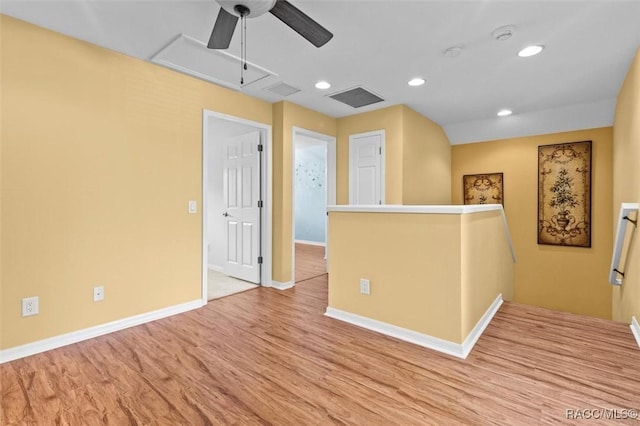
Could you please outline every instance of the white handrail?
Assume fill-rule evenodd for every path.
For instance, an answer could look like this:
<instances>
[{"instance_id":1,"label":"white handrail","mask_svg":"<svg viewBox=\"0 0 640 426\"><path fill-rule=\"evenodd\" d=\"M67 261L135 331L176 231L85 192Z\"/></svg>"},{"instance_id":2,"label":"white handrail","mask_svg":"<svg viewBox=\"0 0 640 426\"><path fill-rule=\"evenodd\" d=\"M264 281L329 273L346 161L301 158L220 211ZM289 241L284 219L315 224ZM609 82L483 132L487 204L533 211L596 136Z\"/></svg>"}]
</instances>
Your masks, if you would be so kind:
<instances>
[{"instance_id":1,"label":"white handrail","mask_svg":"<svg viewBox=\"0 0 640 426\"><path fill-rule=\"evenodd\" d=\"M639 203L622 203L620 210L616 235L609 277L609 283L613 285L622 285L624 275L624 271L619 270L620 265L619 264L625 239L627 225L630 223L637 227L637 215L635 221L629 217L629 213L639 210Z\"/></svg>"}]
</instances>

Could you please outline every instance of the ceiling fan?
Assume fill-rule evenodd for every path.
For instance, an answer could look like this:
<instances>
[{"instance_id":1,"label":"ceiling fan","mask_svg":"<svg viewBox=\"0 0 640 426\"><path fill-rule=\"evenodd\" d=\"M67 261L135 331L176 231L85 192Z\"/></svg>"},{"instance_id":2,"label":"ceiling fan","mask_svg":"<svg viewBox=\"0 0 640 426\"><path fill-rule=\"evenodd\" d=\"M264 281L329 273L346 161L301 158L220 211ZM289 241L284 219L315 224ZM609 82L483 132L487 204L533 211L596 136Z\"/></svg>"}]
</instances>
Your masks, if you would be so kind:
<instances>
[{"instance_id":1,"label":"ceiling fan","mask_svg":"<svg viewBox=\"0 0 640 426\"><path fill-rule=\"evenodd\" d=\"M215 0L220 4L221 8L218 15L207 47L211 49L227 49L229 45L239 18L254 18L269 12L275 16L315 46L320 47L327 43L334 35L286 0Z\"/></svg>"}]
</instances>

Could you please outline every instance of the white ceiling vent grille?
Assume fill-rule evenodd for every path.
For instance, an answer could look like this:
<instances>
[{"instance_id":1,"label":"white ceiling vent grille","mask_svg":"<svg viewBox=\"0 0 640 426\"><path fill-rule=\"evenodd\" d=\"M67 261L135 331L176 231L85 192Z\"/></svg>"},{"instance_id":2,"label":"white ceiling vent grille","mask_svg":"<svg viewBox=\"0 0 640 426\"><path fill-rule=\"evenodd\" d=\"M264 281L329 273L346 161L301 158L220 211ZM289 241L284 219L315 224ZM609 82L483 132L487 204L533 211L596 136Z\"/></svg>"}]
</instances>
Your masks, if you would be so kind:
<instances>
[{"instance_id":1,"label":"white ceiling vent grille","mask_svg":"<svg viewBox=\"0 0 640 426\"><path fill-rule=\"evenodd\" d=\"M222 50L208 49L205 43L187 35L181 34L164 48L151 58L151 61L184 73L228 87L238 90L244 87L271 76L276 76L277 74L255 64L247 62L248 67L244 74L244 84L240 85L241 71L241 59Z\"/></svg>"},{"instance_id":2,"label":"white ceiling vent grille","mask_svg":"<svg viewBox=\"0 0 640 426\"><path fill-rule=\"evenodd\" d=\"M266 88L263 90L267 90L273 93L282 97L286 97L299 92L302 90L287 84L283 82L280 82Z\"/></svg>"},{"instance_id":3,"label":"white ceiling vent grille","mask_svg":"<svg viewBox=\"0 0 640 426\"><path fill-rule=\"evenodd\" d=\"M333 99L355 108L359 108L365 106L384 101L384 99L367 90L362 87L356 87L351 89L330 95Z\"/></svg>"}]
</instances>

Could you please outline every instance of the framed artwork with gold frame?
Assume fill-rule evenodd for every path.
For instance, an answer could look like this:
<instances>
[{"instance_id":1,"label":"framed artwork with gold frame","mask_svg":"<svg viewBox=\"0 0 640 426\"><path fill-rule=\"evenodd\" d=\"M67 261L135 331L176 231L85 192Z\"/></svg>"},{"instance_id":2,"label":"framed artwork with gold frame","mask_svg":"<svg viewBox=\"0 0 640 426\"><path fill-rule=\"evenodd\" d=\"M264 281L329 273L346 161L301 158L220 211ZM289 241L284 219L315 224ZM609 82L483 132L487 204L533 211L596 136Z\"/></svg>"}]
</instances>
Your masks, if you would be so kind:
<instances>
[{"instance_id":1,"label":"framed artwork with gold frame","mask_svg":"<svg viewBox=\"0 0 640 426\"><path fill-rule=\"evenodd\" d=\"M463 199L465 205L482 204L504 204L503 173L487 173L483 174L463 175Z\"/></svg>"},{"instance_id":2,"label":"framed artwork with gold frame","mask_svg":"<svg viewBox=\"0 0 640 426\"><path fill-rule=\"evenodd\" d=\"M577 142L538 146L538 244L580 247L591 247L591 165L592 141Z\"/></svg>"}]
</instances>

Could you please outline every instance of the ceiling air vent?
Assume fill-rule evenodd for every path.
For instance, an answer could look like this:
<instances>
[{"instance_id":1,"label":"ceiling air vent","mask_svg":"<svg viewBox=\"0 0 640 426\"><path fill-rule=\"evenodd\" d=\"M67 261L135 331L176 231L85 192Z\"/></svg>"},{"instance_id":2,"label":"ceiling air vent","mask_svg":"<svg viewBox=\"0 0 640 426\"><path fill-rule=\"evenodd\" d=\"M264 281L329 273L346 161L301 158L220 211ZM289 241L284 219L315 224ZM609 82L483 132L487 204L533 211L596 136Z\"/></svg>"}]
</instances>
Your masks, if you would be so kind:
<instances>
[{"instance_id":1,"label":"ceiling air vent","mask_svg":"<svg viewBox=\"0 0 640 426\"><path fill-rule=\"evenodd\" d=\"M384 99L361 87L356 87L348 90L330 95L331 98L355 108L357 108L365 106L384 101Z\"/></svg>"},{"instance_id":2,"label":"ceiling air vent","mask_svg":"<svg viewBox=\"0 0 640 426\"><path fill-rule=\"evenodd\" d=\"M285 97L301 91L301 90L297 88L287 84L283 82L280 82L275 84L264 89L269 91L280 96Z\"/></svg>"}]
</instances>

